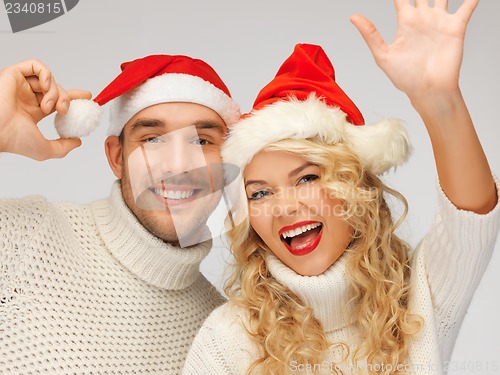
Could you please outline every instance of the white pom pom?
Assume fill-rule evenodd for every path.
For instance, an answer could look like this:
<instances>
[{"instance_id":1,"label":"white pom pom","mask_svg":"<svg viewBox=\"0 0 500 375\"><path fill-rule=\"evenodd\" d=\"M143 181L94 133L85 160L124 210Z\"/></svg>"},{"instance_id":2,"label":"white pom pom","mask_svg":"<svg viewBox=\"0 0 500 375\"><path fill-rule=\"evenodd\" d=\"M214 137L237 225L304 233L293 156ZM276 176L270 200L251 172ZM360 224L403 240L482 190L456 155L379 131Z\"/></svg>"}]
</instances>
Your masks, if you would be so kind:
<instances>
[{"instance_id":1,"label":"white pom pom","mask_svg":"<svg viewBox=\"0 0 500 375\"><path fill-rule=\"evenodd\" d=\"M61 138L72 138L86 136L88 135L99 126L104 110L101 106L92 100L81 99L71 100L69 109L66 115L57 114L55 120L55 127L58 133Z\"/></svg>"}]
</instances>

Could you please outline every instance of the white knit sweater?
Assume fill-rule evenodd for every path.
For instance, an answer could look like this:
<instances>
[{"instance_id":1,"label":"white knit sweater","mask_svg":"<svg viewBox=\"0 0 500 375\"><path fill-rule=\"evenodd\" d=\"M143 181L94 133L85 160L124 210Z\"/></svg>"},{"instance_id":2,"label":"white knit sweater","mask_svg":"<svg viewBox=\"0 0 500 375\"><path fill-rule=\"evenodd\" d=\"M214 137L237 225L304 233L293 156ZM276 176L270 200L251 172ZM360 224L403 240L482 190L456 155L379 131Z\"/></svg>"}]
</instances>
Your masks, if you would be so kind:
<instances>
[{"instance_id":1,"label":"white knit sweater","mask_svg":"<svg viewBox=\"0 0 500 375\"><path fill-rule=\"evenodd\" d=\"M455 340L473 294L490 260L500 226L500 204L488 214L482 215L456 209L439 188L438 208L434 225L412 255L412 270L410 300L410 309L424 318L424 327L412 343L410 349L410 366L403 368L420 375L445 373L446 362L450 359ZM256 347L243 326L248 320L245 311L228 302L214 311L201 328L188 355L183 374L244 375L249 366L257 357ZM267 259L269 270L276 279L301 297L305 304L313 308L315 315L323 323L329 341L347 343L352 349L357 346L355 324L347 307L348 300L345 255L321 275L309 277L298 275L270 254ZM290 373L332 373L326 362L308 368L303 364L291 362ZM325 360L340 360L333 348ZM341 369L346 373L353 373L346 363ZM361 372L367 368L366 361L357 368Z\"/></svg>"},{"instance_id":2,"label":"white knit sweater","mask_svg":"<svg viewBox=\"0 0 500 375\"><path fill-rule=\"evenodd\" d=\"M119 185L115 182L109 199L86 205L64 203L52 204L40 197L0 201L0 374L10 375L27 374L179 374L191 343L202 323L212 310L223 302L222 297L199 272L199 264L212 247L209 242L190 248L177 248L162 241L152 235L141 225L123 202Z\"/></svg>"}]
</instances>

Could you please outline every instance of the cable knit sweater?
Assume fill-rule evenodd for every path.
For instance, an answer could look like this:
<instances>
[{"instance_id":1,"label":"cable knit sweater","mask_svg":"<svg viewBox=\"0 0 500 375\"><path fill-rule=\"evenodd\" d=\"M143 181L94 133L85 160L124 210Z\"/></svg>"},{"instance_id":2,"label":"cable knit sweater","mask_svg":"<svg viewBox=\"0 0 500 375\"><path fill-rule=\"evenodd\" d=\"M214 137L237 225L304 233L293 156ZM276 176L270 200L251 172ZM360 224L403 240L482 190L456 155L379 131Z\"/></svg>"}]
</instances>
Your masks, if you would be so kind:
<instances>
[{"instance_id":1,"label":"cable knit sweater","mask_svg":"<svg viewBox=\"0 0 500 375\"><path fill-rule=\"evenodd\" d=\"M439 188L438 208L433 227L413 253L411 258L412 270L410 296L410 309L424 318L424 327L410 345L410 366L402 368L419 375L445 373L459 329L473 294L490 260L500 226L500 204L488 214L482 215L457 209ZM201 328L188 355L183 374L244 375L249 366L257 357L258 353L244 326L248 327L248 318L244 310L228 302L214 311ZM322 322L328 338L332 342L342 342L348 344L352 349L357 346L355 324L346 303L349 299L346 272L346 255L342 256L322 275L309 277L298 275L275 257L269 254L267 261L269 271L281 283L287 286L302 299L305 304L313 308L316 317ZM334 373L326 362L308 368L302 363L290 362L290 373ZM338 361L341 357L332 349L325 360ZM338 366L346 373L352 373L354 368L345 363ZM368 368L366 361L356 364L356 370L363 372Z\"/></svg>"},{"instance_id":2,"label":"cable knit sweater","mask_svg":"<svg viewBox=\"0 0 500 375\"><path fill-rule=\"evenodd\" d=\"M150 234L137 220L123 201L119 184L114 183L110 199L87 205L65 203L51 204L39 197L0 201L0 374L179 374L192 341L202 323L212 310L223 302L222 297L199 272L199 264L209 251L212 243L207 242L191 248L178 248L164 242Z\"/></svg>"}]
</instances>

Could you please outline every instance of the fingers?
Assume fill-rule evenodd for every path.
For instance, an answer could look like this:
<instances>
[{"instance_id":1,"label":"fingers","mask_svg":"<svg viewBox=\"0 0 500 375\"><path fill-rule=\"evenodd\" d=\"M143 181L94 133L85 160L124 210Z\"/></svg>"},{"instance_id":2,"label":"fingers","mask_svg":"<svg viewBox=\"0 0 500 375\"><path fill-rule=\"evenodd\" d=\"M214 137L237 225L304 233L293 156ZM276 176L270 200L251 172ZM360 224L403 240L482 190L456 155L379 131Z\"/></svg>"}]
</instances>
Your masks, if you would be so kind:
<instances>
[{"instance_id":1,"label":"fingers","mask_svg":"<svg viewBox=\"0 0 500 375\"><path fill-rule=\"evenodd\" d=\"M56 84L58 89L57 96L52 95L51 99L55 99L55 106L51 100L51 104L50 113L55 110L61 114L66 114L68 110L70 105L70 101L76 99L91 99L92 95L89 91L81 90L67 90L63 89L60 85ZM41 106L43 100L46 95L51 95L52 92L44 94L40 80L36 76L26 77L26 80L35 94L38 102ZM47 103L47 100L43 103Z\"/></svg>"},{"instance_id":2,"label":"fingers","mask_svg":"<svg viewBox=\"0 0 500 375\"><path fill-rule=\"evenodd\" d=\"M34 93L42 93L43 91L41 87L40 81L38 77L34 76L28 76L30 77L26 77L26 80L29 85Z\"/></svg>"},{"instance_id":3,"label":"fingers","mask_svg":"<svg viewBox=\"0 0 500 375\"><path fill-rule=\"evenodd\" d=\"M70 104L70 97L67 91L63 89L60 85L57 85L58 89L58 100L57 100L55 108L57 112L62 114L66 114Z\"/></svg>"},{"instance_id":4,"label":"fingers","mask_svg":"<svg viewBox=\"0 0 500 375\"><path fill-rule=\"evenodd\" d=\"M404 8L404 7L411 6L410 0L394 0L396 10L398 11ZM448 0L434 0L434 7L444 9L446 10L448 7ZM429 7L430 5L429 0L414 0L414 6L417 7Z\"/></svg>"},{"instance_id":5,"label":"fingers","mask_svg":"<svg viewBox=\"0 0 500 375\"><path fill-rule=\"evenodd\" d=\"M464 0L464 1L460 7L455 14L459 17L466 23L468 23L471 17L479 2L479 0Z\"/></svg>"},{"instance_id":6,"label":"fingers","mask_svg":"<svg viewBox=\"0 0 500 375\"><path fill-rule=\"evenodd\" d=\"M354 15L350 17L351 21L360 33L374 56L377 61L387 46L382 36L373 23L363 16L359 15Z\"/></svg>"},{"instance_id":7,"label":"fingers","mask_svg":"<svg viewBox=\"0 0 500 375\"><path fill-rule=\"evenodd\" d=\"M59 99L60 89L59 91L59 86L51 75L50 80L49 89L44 92L44 96L40 104L42 111L46 114L52 113ZM43 91L43 80L39 80L41 85Z\"/></svg>"},{"instance_id":8,"label":"fingers","mask_svg":"<svg viewBox=\"0 0 500 375\"><path fill-rule=\"evenodd\" d=\"M49 68L38 60L34 59L21 62L13 66L13 68L18 70L31 87L37 97L41 109L43 113L48 114L52 113L58 104L60 109L64 110L64 106L62 100L66 100L69 105L69 100L63 89L62 98L60 97L61 93L60 88L57 84ZM42 93L43 96L40 102L38 93Z\"/></svg>"},{"instance_id":9,"label":"fingers","mask_svg":"<svg viewBox=\"0 0 500 375\"><path fill-rule=\"evenodd\" d=\"M77 90L73 89L75 90L67 90L67 92L71 100L80 99L85 99L89 100L92 98L92 94L90 91L82 90Z\"/></svg>"},{"instance_id":10,"label":"fingers","mask_svg":"<svg viewBox=\"0 0 500 375\"><path fill-rule=\"evenodd\" d=\"M397 12L398 12L407 7L411 5L409 1L410 0L394 0L394 4Z\"/></svg>"},{"instance_id":11,"label":"fingers","mask_svg":"<svg viewBox=\"0 0 500 375\"><path fill-rule=\"evenodd\" d=\"M44 154L39 156L42 156L42 160L56 158L62 158L66 156L70 152L75 149L79 147L82 143L81 139L77 138L59 138L61 139L51 140L47 141L44 148Z\"/></svg>"},{"instance_id":12,"label":"fingers","mask_svg":"<svg viewBox=\"0 0 500 375\"><path fill-rule=\"evenodd\" d=\"M423 6L428 7L429 5L429 1L427 0L414 0L415 7L425 7Z\"/></svg>"},{"instance_id":13,"label":"fingers","mask_svg":"<svg viewBox=\"0 0 500 375\"><path fill-rule=\"evenodd\" d=\"M81 90L70 90L66 91L59 86L59 99L57 103L56 108L57 112L61 114L66 114L70 106L71 100L80 99L87 99L87 100L91 99L92 95L89 91Z\"/></svg>"},{"instance_id":14,"label":"fingers","mask_svg":"<svg viewBox=\"0 0 500 375\"><path fill-rule=\"evenodd\" d=\"M26 77L26 81L27 81L36 97L39 104L42 110L45 114L49 114L56 110L61 114L65 114L69 107L70 97L67 91L55 82L51 83L49 91L45 92L42 87L40 80L36 76Z\"/></svg>"},{"instance_id":15,"label":"fingers","mask_svg":"<svg viewBox=\"0 0 500 375\"><path fill-rule=\"evenodd\" d=\"M52 159L65 157L70 152L80 146L82 143L79 138L67 138L63 139L47 140L37 127L25 134L27 138L14 150L5 150L31 158L38 161L42 161Z\"/></svg>"},{"instance_id":16,"label":"fingers","mask_svg":"<svg viewBox=\"0 0 500 375\"><path fill-rule=\"evenodd\" d=\"M37 99L39 105L42 106L42 102L46 104L43 110L46 114L48 110L52 111L54 106L53 104L59 102L62 94L63 97L67 97L67 94L65 94L63 89L57 84L57 95L53 94L55 93L54 89L48 92L45 92L38 77L36 76L31 76L26 78L26 80ZM46 103L50 102L52 108L47 108Z\"/></svg>"},{"instance_id":17,"label":"fingers","mask_svg":"<svg viewBox=\"0 0 500 375\"><path fill-rule=\"evenodd\" d=\"M40 106L41 101L42 103L43 98L43 94L41 93L35 92L35 95L38 103Z\"/></svg>"},{"instance_id":18,"label":"fingers","mask_svg":"<svg viewBox=\"0 0 500 375\"><path fill-rule=\"evenodd\" d=\"M448 0L434 0L434 7L439 9L446 10L448 9Z\"/></svg>"},{"instance_id":19,"label":"fingers","mask_svg":"<svg viewBox=\"0 0 500 375\"><path fill-rule=\"evenodd\" d=\"M14 65L14 68L17 68L20 72L20 73L26 77L34 76L38 77L43 91L47 91L50 89L50 85L52 81L52 74L49 68L44 65L43 63L35 59L27 60Z\"/></svg>"}]
</instances>

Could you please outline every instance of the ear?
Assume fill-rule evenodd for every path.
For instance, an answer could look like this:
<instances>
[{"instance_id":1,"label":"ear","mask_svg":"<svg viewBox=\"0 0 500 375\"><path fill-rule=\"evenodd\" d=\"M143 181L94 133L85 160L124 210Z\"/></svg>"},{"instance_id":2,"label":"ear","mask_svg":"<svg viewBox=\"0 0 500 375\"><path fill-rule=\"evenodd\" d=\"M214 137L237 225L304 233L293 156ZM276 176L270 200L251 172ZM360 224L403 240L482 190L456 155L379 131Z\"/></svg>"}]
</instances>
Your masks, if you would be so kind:
<instances>
[{"instance_id":1,"label":"ear","mask_svg":"<svg viewBox=\"0 0 500 375\"><path fill-rule=\"evenodd\" d=\"M114 174L118 179L122 179L122 145L120 141L118 136L109 136L105 142L105 152L110 166Z\"/></svg>"}]
</instances>

